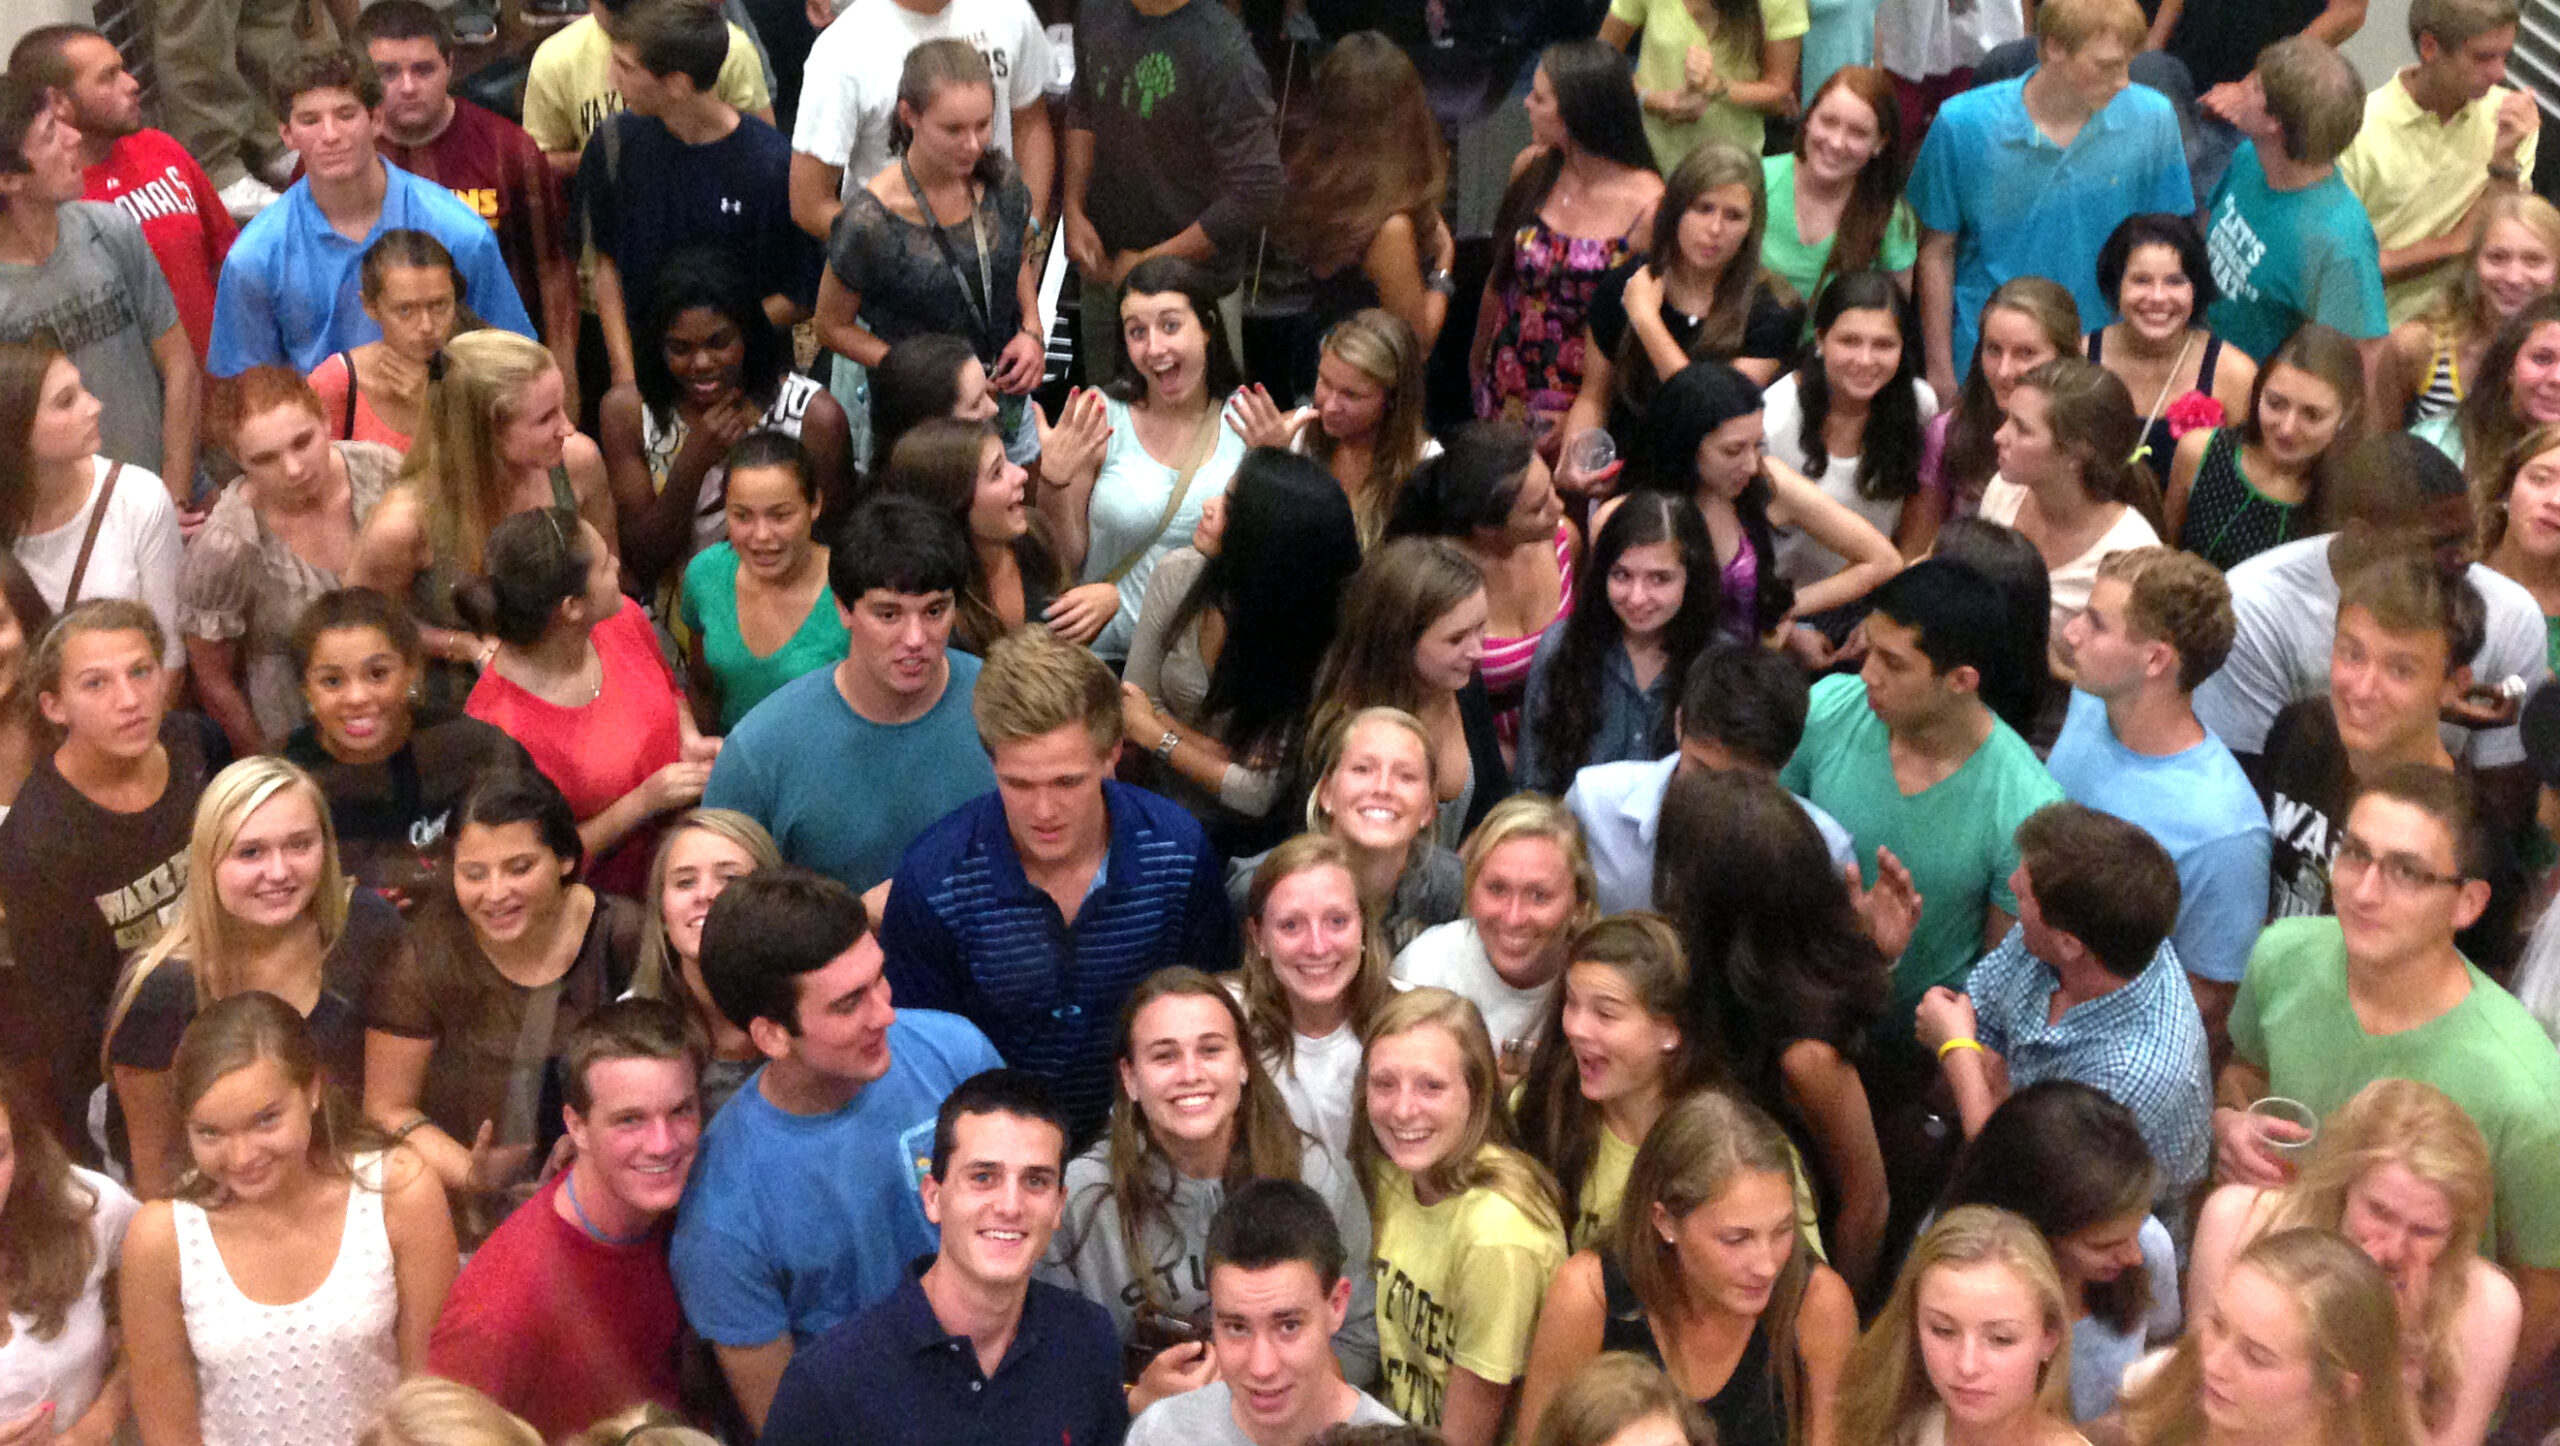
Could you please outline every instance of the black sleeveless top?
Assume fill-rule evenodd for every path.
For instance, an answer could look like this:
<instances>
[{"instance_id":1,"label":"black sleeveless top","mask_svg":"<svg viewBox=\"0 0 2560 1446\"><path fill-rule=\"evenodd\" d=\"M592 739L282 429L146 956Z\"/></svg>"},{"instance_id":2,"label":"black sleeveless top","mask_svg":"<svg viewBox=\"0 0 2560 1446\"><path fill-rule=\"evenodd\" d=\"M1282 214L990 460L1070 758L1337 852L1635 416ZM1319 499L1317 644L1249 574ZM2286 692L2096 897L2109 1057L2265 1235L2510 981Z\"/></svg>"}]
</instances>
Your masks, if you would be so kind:
<instances>
[{"instance_id":1,"label":"black sleeveless top","mask_svg":"<svg viewBox=\"0 0 2560 1446\"><path fill-rule=\"evenodd\" d=\"M1787 1446L1786 1422L1779 1384L1770 1368L1768 1335L1765 1314L1756 1324L1722 1389L1698 1403L1715 1425L1719 1446ZM1600 1252L1606 1311L1601 1349L1632 1352L1658 1364L1664 1363L1642 1303L1611 1252Z\"/></svg>"}]
</instances>

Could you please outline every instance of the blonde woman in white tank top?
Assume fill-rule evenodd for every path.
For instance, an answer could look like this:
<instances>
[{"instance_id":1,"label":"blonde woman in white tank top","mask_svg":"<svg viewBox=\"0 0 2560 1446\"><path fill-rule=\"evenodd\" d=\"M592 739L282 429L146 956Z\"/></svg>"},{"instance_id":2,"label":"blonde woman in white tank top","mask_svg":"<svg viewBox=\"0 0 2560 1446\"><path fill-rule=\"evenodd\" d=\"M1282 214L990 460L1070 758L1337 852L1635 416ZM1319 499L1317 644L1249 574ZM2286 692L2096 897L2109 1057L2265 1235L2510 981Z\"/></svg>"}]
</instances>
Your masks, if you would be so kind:
<instances>
[{"instance_id":1,"label":"blonde woman in white tank top","mask_svg":"<svg viewBox=\"0 0 2560 1446\"><path fill-rule=\"evenodd\" d=\"M250 991L218 1002L197 1015L179 1046L172 1070L191 1160L174 1200L147 1203L127 1234L121 1288L124 1328L136 1386L134 1407L144 1446L351 1446L403 1376L424 1370L429 1332L457 1269L455 1237L439 1180L403 1147L373 1148L354 1112L327 1098L303 1019L275 996Z\"/></svg>"}]
</instances>

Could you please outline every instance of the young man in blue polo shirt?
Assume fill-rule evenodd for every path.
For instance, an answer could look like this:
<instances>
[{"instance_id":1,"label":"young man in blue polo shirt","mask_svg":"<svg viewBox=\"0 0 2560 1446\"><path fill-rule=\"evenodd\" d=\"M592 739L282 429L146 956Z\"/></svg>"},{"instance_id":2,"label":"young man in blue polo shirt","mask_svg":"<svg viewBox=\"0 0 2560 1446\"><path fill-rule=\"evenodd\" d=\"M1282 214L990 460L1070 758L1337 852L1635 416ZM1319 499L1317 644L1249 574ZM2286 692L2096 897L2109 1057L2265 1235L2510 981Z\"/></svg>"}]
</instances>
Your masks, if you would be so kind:
<instances>
[{"instance_id":1,"label":"young man in blue polo shirt","mask_svg":"<svg viewBox=\"0 0 2560 1446\"><path fill-rule=\"evenodd\" d=\"M2389 330L2378 242L2372 220L2337 170L2336 159L2356 137L2363 120L2363 86L2353 67L2328 44L2299 35L2266 47L2251 78L2237 124L2246 137L2208 208L2207 244L2218 297L2206 314L2214 333L2253 356L2269 356L2305 322L2322 322L2362 342L2378 339Z\"/></svg>"},{"instance_id":2,"label":"young man in blue polo shirt","mask_svg":"<svg viewBox=\"0 0 2560 1446\"><path fill-rule=\"evenodd\" d=\"M1218 861L1194 817L1163 797L1112 781L1123 732L1119 683L1096 655L1034 627L1008 635L988 650L972 706L995 773L996 789L939 820L910 846L894 878L881 929L889 976L901 1001L961 1013L985 1029L1010 1062L1053 1078L1079 1139L1092 1137L1107 1119L1117 1090L1111 1060L1123 1001L1138 982L1162 967L1181 963L1216 973L1235 964L1238 940Z\"/></svg>"},{"instance_id":3,"label":"young man in blue polo shirt","mask_svg":"<svg viewBox=\"0 0 2560 1446\"><path fill-rule=\"evenodd\" d=\"M786 1371L760 1435L761 1446L853 1446L924 1441L982 1446L1117 1446L1127 1429L1130 1409L1121 1389L1119 1341L1107 1312L1070 1291L1032 1278L1063 1215L1068 1124L1040 1079L1024 1071L994 1068L960 1083L936 1113L927 1174L919 1186L923 1210L939 1229L939 1250L910 1264L893 1294L820 1339Z\"/></svg>"},{"instance_id":4,"label":"young man in blue polo shirt","mask_svg":"<svg viewBox=\"0 0 2560 1446\"><path fill-rule=\"evenodd\" d=\"M306 374L329 356L381 338L381 329L362 309L360 275L362 255L386 230L409 229L430 233L451 253L465 284L463 300L484 322L530 337L535 333L489 223L445 189L383 162L376 147L381 85L368 62L343 49L307 52L275 79L273 90L285 142L301 154L305 176L242 229L226 259L217 291L206 371L225 378L257 365L282 365Z\"/></svg>"},{"instance_id":5,"label":"young man in blue polo shirt","mask_svg":"<svg viewBox=\"0 0 2560 1446\"><path fill-rule=\"evenodd\" d=\"M2157 1201L2172 1218L2208 1169L2212 1137L2209 1068L2203 1025L2168 937L2180 907L2179 875L2165 850L2136 824L2075 803L2060 802L2043 807L2016 830L2020 864L2011 879L2020 921L1971 971L1962 994L1944 986L1932 988L1917 1009L1916 1037L1937 1055L1967 1138L1974 1136L2012 1091L2053 1077L2071 1079L2102 1091L2132 1111L2161 1171Z\"/></svg>"},{"instance_id":6,"label":"young man in blue polo shirt","mask_svg":"<svg viewBox=\"0 0 2560 1446\"><path fill-rule=\"evenodd\" d=\"M933 1248L933 1233L916 1194L941 1103L963 1079L1003 1063L976 1027L948 1014L893 1009L876 936L861 900L842 884L786 865L743 876L723 891L704 922L700 966L713 1003L753 1041L766 1060L706 1129L671 1247L671 1264L686 1319L710 1342L747 1421L760 1429L794 1351L895 1290L908 1260Z\"/></svg>"},{"instance_id":7,"label":"young man in blue polo shirt","mask_svg":"<svg viewBox=\"0 0 2560 1446\"><path fill-rule=\"evenodd\" d=\"M1949 397L1972 360L1979 310L1997 286L2024 273L2050 276L2071 288L2085 326L2111 314L2114 300L2098 291L2094 262L2108 235L2129 215L2148 212L2188 213L2194 204L2175 109L2158 91L2128 85L2130 57L2142 49L2147 28L2136 0L2050 0L2035 12L2041 64L2023 77L1971 90L1948 101L1929 130L1909 184L1909 198L1925 232L1916 266L1928 380Z\"/></svg>"}]
</instances>

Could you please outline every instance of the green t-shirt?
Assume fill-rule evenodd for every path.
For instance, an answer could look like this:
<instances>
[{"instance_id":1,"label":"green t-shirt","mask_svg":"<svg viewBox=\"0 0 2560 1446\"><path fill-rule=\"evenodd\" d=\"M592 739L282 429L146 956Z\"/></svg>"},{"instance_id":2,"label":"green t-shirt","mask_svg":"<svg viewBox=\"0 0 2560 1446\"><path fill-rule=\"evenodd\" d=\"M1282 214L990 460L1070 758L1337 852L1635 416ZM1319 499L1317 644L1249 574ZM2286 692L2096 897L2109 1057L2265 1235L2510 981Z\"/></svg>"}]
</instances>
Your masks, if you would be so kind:
<instances>
[{"instance_id":1,"label":"green t-shirt","mask_svg":"<svg viewBox=\"0 0 2560 1446\"><path fill-rule=\"evenodd\" d=\"M1710 51L1717 76L1731 82L1754 82L1762 78L1760 67L1700 30L1686 0L1612 0L1609 15L1642 31L1633 74L1639 92L1680 88L1684 82L1689 47L1702 44ZM1700 143L1711 138L1731 142L1753 157L1762 154L1765 116L1724 99L1711 103L1696 121L1676 122L1647 109L1642 121L1659 169L1667 176ZM1763 43L1801 39L1810 28L1808 0L1761 0Z\"/></svg>"},{"instance_id":2,"label":"green t-shirt","mask_svg":"<svg viewBox=\"0 0 2560 1446\"><path fill-rule=\"evenodd\" d=\"M1889 847L1910 872L1923 902L1920 920L1895 970L1893 1010L1871 1036L1879 1041L1909 1043L1912 1011L1927 989L1942 984L1959 987L1970 964L1982 953L1986 909L2018 910L2008 880L2019 864L2013 833L2029 814L2064 795L2029 747L2008 725L1995 720L1989 737L1952 775L1917 794L1904 795L1894 777L1887 728L1868 706L1864 685L1855 675L1834 675L1814 684L1803 740L1780 776L1783 786L1830 813L1853 837L1862 875L1873 881L1878 847Z\"/></svg>"},{"instance_id":3,"label":"green t-shirt","mask_svg":"<svg viewBox=\"0 0 2560 1446\"><path fill-rule=\"evenodd\" d=\"M1798 235L1793 179L1797 159L1792 153L1763 158L1764 181L1767 195L1767 223L1761 251L1762 266L1788 282L1807 306L1807 335L1811 334L1810 309L1816 283L1831 254L1837 234L1810 243ZM1916 265L1918 241L1917 221L1907 203L1897 199L1880 248L1878 270L1899 273Z\"/></svg>"},{"instance_id":4,"label":"green t-shirt","mask_svg":"<svg viewBox=\"0 0 2560 1446\"><path fill-rule=\"evenodd\" d=\"M736 580L740 562L731 544L723 540L693 556L684 573L681 594L681 617L720 688L720 729L725 736L750 709L788 681L834 665L846 656L850 640L830 592L824 591L794 634L772 653L759 656L749 649L739 630Z\"/></svg>"},{"instance_id":5,"label":"green t-shirt","mask_svg":"<svg viewBox=\"0 0 2560 1446\"><path fill-rule=\"evenodd\" d=\"M2430 1083L2452 1098L2481 1130L2489 1146L2494 1178L2493 1204L2484 1245L2500 1263L2535 1268L2560 1268L2560 1051L2515 998L2466 960L2472 990L2458 1005L2425 1024L2379 1037L2363 1030L2347 994L2344 936L2336 918L2301 918L2276 921L2263 930L2229 1017L2235 1056L2267 1070L2272 1094L2301 1101L2325 1119L2375 1079L2398 1077Z\"/></svg>"}]
</instances>

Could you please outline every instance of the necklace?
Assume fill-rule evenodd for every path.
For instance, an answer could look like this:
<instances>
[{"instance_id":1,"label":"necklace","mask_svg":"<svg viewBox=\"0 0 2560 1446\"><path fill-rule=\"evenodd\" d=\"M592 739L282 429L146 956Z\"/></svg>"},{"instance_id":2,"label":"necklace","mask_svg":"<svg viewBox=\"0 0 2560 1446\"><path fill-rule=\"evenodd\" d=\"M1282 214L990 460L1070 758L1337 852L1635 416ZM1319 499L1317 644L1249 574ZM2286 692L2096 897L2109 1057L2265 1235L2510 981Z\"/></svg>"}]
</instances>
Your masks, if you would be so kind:
<instances>
[{"instance_id":1,"label":"necklace","mask_svg":"<svg viewBox=\"0 0 2560 1446\"><path fill-rule=\"evenodd\" d=\"M580 1226L591 1238L600 1243L620 1247L627 1247L644 1242L655 1232L654 1223L650 1228L629 1236L618 1236L607 1233L596 1226L585 1212L579 1200L573 1170L563 1177L563 1189Z\"/></svg>"}]
</instances>

